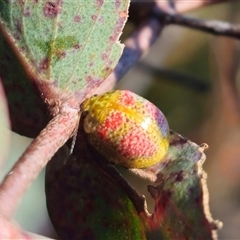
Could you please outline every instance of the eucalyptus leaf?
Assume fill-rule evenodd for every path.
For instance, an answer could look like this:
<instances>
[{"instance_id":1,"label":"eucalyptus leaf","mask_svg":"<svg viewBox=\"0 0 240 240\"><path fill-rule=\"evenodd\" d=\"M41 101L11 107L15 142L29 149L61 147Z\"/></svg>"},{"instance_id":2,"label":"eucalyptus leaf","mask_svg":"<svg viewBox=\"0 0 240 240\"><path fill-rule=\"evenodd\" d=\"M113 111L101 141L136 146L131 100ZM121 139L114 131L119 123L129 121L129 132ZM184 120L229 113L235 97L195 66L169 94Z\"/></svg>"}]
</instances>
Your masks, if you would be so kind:
<instances>
[{"instance_id":1,"label":"eucalyptus leaf","mask_svg":"<svg viewBox=\"0 0 240 240\"><path fill-rule=\"evenodd\" d=\"M101 0L84 1L80 0L68 1L48 1L44 0L34 1L30 0L24 1L10 1L0 0L0 73L5 87L10 108L10 116L13 130L23 135L34 137L45 127L51 116L57 113L56 105L63 104L71 98L80 103L88 95L93 94L95 89L99 86L112 71L116 65L122 53L123 46L119 42L119 38L128 16L129 0L119 0L115 1Z\"/></svg>"}]
</instances>

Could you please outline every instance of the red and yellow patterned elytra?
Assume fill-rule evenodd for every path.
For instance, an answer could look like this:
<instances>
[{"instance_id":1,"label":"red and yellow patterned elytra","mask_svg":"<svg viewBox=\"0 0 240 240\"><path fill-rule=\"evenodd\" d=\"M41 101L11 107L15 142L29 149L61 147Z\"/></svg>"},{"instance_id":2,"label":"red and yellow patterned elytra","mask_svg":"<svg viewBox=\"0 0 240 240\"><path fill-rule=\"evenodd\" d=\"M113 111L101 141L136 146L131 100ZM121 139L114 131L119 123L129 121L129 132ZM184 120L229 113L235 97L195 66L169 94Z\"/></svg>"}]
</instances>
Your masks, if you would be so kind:
<instances>
[{"instance_id":1,"label":"red and yellow patterned elytra","mask_svg":"<svg viewBox=\"0 0 240 240\"><path fill-rule=\"evenodd\" d=\"M93 147L110 161L121 165L127 168L144 168L153 165L161 160L167 152L169 144L169 128L167 120L161 111L153 104L147 100L127 90L117 90L100 95L91 97L85 100L81 105L81 110L86 113L83 121L84 129L88 136L88 140Z\"/></svg>"}]
</instances>

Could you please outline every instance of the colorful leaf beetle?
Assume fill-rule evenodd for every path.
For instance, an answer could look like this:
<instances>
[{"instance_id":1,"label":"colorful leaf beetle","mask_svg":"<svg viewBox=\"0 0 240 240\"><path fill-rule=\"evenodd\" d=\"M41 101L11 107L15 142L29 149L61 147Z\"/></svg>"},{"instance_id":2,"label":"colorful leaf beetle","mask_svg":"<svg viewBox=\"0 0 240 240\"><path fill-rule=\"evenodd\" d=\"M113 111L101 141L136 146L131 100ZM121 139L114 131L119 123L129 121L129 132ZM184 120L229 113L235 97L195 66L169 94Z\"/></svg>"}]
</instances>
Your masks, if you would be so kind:
<instances>
[{"instance_id":1,"label":"colorful leaf beetle","mask_svg":"<svg viewBox=\"0 0 240 240\"><path fill-rule=\"evenodd\" d=\"M127 168L144 168L153 165L161 160L167 152L169 145L169 128L167 120L161 111L153 104L147 100L127 90L116 90L105 94L91 97L85 100L81 105L81 109L84 114L83 125L84 130L87 134L89 143L101 154L107 158L108 160L121 165Z\"/></svg>"}]
</instances>

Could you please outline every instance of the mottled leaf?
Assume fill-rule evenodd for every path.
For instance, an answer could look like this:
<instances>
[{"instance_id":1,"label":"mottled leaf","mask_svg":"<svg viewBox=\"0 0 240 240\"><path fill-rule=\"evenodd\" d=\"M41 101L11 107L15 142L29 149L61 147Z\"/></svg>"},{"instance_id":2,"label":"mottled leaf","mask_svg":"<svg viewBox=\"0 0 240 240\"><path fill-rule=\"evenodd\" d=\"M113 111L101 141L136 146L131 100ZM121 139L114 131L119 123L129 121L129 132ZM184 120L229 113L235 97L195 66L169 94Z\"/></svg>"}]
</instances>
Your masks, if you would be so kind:
<instances>
[{"instance_id":1,"label":"mottled leaf","mask_svg":"<svg viewBox=\"0 0 240 240\"><path fill-rule=\"evenodd\" d=\"M60 89L76 93L80 92L84 93L97 85L106 78L115 66L120 57L122 50L122 46L118 43L118 39L128 15L128 0L121 0L110 1L106 0L84 1L79 0L71 1L14 1L7 1L1 0L2 7L0 12L3 23L9 34L13 37L17 44L17 50L22 53L26 57L29 64L33 67L37 74L47 81L51 81L54 86Z\"/></svg>"},{"instance_id":2,"label":"mottled leaf","mask_svg":"<svg viewBox=\"0 0 240 240\"><path fill-rule=\"evenodd\" d=\"M47 99L46 103L50 106L50 114L56 114L54 109L56 102L61 103L72 97L81 102L83 98L101 84L114 68L122 53L122 47L118 40L128 15L129 0L116 0L112 1L102 0L83 1L79 0L72 1L60 0L49 1L45 0L33 1L10 1L0 0L0 72L6 89L10 107L10 113L13 129L21 134L33 137L45 126L49 119L49 115L42 103L40 98Z\"/></svg>"},{"instance_id":3,"label":"mottled leaf","mask_svg":"<svg viewBox=\"0 0 240 240\"><path fill-rule=\"evenodd\" d=\"M202 169L202 165L205 159L205 155L203 151L206 145L200 147L194 143L188 140L183 138L178 134L172 133L170 140L170 148L162 164L160 163L150 168L146 169L145 176L155 175L155 186L148 186L148 190L155 201L155 210L151 218L145 221L148 239L205 239L216 239L216 230L222 225L218 222L213 220L209 211L208 198L208 193L206 183L206 175Z\"/></svg>"}]
</instances>

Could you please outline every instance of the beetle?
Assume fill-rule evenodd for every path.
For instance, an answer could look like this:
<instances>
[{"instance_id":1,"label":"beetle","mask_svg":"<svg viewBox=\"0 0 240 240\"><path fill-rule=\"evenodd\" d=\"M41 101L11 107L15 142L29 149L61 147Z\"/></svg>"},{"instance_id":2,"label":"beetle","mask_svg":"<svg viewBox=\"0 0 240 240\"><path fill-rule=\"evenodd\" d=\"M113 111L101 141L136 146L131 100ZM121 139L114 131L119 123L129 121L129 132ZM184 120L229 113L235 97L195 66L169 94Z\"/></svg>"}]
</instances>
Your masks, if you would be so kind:
<instances>
[{"instance_id":1,"label":"beetle","mask_svg":"<svg viewBox=\"0 0 240 240\"><path fill-rule=\"evenodd\" d=\"M154 104L140 96L128 90L116 90L100 95L95 95L85 100L81 105L83 120L83 126L84 130L87 135L88 141L96 150L110 161L117 164L121 165L126 168L146 168L162 160L168 150L169 144L169 127L165 116Z\"/></svg>"}]
</instances>

